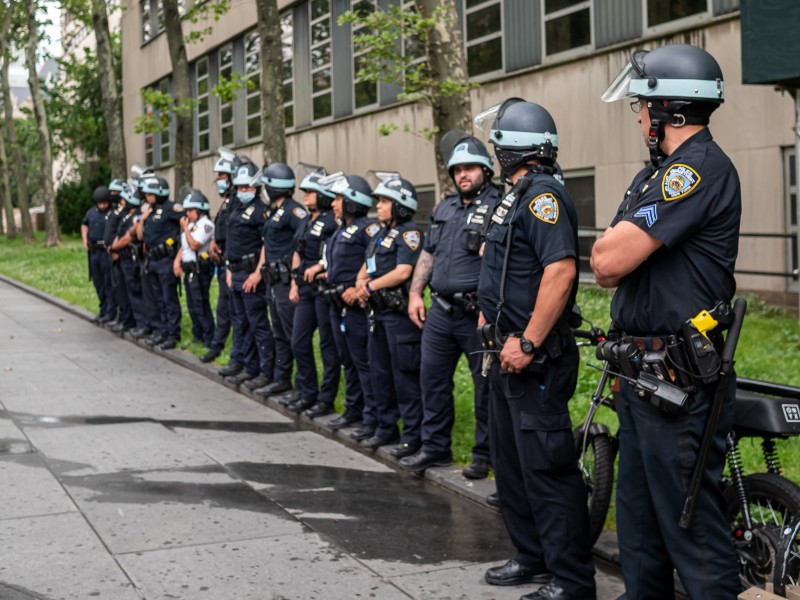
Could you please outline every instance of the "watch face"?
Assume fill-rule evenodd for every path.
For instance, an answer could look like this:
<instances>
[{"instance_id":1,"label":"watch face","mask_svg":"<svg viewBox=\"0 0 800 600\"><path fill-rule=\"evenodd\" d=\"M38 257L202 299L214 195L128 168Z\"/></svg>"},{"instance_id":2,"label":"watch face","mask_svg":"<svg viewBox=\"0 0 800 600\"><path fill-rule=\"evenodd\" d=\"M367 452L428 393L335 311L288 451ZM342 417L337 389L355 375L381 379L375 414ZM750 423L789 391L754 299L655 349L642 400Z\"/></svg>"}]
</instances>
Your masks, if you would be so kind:
<instances>
[{"instance_id":1,"label":"watch face","mask_svg":"<svg viewBox=\"0 0 800 600\"><path fill-rule=\"evenodd\" d=\"M532 354L534 350L533 343L529 340L522 338L520 343L521 349L524 353L528 354Z\"/></svg>"}]
</instances>

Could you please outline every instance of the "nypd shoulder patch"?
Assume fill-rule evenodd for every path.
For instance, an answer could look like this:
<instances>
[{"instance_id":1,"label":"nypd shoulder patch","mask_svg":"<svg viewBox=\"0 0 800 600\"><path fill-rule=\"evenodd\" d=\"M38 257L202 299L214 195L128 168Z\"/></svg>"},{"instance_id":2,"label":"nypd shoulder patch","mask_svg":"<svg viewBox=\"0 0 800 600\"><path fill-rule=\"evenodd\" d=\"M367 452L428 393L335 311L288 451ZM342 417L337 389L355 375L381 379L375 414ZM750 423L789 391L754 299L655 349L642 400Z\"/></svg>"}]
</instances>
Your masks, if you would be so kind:
<instances>
[{"instance_id":1,"label":"nypd shoulder patch","mask_svg":"<svg viewBox=\"0 0 800 600\"><path fill-rule=\"evenodd\" d=\"M544 193L534 198L529 204L529 209L536 218L548 224L555 224L559 216L559 207L556 198L550 193Z\"/></svg>"},{"instance_id":2,"label":"nypd shoulder patch","mask_svg":"<svg viewBox=\"0 0 800 600\"><path fill-rule=\"evenodd\" d=\"M411 230L403 233L402 238L406 244L412 251L416 251L420 244L421 238L419 232L415 230Z\"/></svg>"},{"instance_id":3,"label":"nypd shoulder patch","mask_svg":"<svg viewBox=\"0 0 800 600\"><path fill-rule=\"evenodd\" d=\"M665 173L662 180L662 193L665 201L670 201L678 199L687 195L693 191L697 186L701 179L700 175L690 166L683 164L673 164Z\"/></svg>"},{"instance_id":4,"label":"nypd shoulder patch","mask_svg":"<svg viewBox=\"0 0 800 600\"><path fill-rule=\"evenodd\" d=\"M379 224L377 223L373 223L366 227L365 231L366 233L370 238L375 236L380 230L381 228Z\"/></svg>"},{"instance_id":5,"label":"nypd shoulder patch","mask_svg":"<svg viewBox=\"0 0 800 600\"><path fill-rule=\"evenodd\" d=\"M304 218L307 214L307 213L303 208L299 207L295 207L292 211L292 213L296 218L300 219Z\"/></svg>"}]
</instances>

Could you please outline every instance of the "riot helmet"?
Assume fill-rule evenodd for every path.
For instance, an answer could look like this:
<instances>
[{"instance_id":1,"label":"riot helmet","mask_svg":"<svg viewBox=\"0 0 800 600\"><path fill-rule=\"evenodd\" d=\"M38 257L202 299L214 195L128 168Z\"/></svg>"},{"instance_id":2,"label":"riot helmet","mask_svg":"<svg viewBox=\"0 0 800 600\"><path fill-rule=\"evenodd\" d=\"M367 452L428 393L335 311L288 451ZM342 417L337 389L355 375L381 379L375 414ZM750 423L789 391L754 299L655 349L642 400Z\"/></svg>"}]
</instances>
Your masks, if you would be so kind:
<instances>
[{"instance_id":1,"label":"riot helmet","mask_svg":"<svg viewBox=\"0 0 800 600\"><path fill-rule=\"evenodd\" d=\"M660 156L657 145L664 139L664 128L666 124L681 128L684 124L707 125L711 114L724 100L724 85L722 71L716 59L704 49L690 45L667 45L651 51L636 50L626 65L601 97L604 102L612 102L625 98L634 98L647 102L650 124L647 142L653 164L657 165Z\"/></svg>"},{"instance_id":2,"label":"riot helmet","mask_svg":"<svg viewBox=\"0 0 800 600\"><path fill-rule=\"evenodd\" d=\"M139 193L138 187L128 182L124 182L122 186L122 190L119 195L125 200L127 205L129 206L140 207L142 199Z\"/></svg>"},{"instance_id":3,"label":"riot helmet","mask_svg":"<svg viewBox=\"0 0 800 600\"><path fill-rule=\"evenodd\" d=\"M261 185L260 172L253 162L248 159L241 159L239 166L233 176L232 184L237 187L249 187L256 188L256 192L242 192L237 189L237 197L241 202L246 203L252 201L258 193Z\"/></svg>"},{"instance_id":4,"label":"riot helmet","mask_svg":"<svg viewBox=\"0 0 800 600\"><path fill-rule=\"evenodd\" d=\"M295 186L295 176L293 171L286 163L277 162L265 166L261 175L261 183L263 184L268 197L271 203L282 197L290 197L293 195Z\"/></svg>"},{"instance_id":5,"label":"riot helmet","mask_svg":"<svg viewBox=\"0 0 800 600\"><path fill-rule=\"evenodd\" d=\"M475 164L483 167L489 180L494 176L494 172L491 157L487 149L481 141L472 136L467 136L460 140L453 149L449 157L447 164L448 172L451 178L453 178L454 167L461 165L468 165Z\"/></svg>"},{"instance_id":6,"label":"riot helmet","mask_svg":"<svg viewBox=\"0 0 800 600\"><path fill-rule=\"evenodd\" d=\"M127 184L125 180L120 178L114 178L109 184L107 189L111 192L115 192L121 194L124 188Z\"/></svg>"},{"instance_id":7,"label":"riot helmet","mask_svg":"<svg viewBox=\"0 0 800 600\"><path fill-rule=\"evenodd\" d=\"M316 202L317 210L322 211L330 209L332 201L336 195L319 182L327 175L324 169L311 173L304 177L299 187L304 192L316 192Z\"/></svg>"},{"instance_id":8,"label":"riot helmet","mask_svg":"<svg viewBox=\"0 0 800 600\"><path fill-rule=\"evenodd\" d=\"M417 193L415 187L408 181L400 177L398 173L394 176L381 180L372 192L372 196L377 199L381 197L389 199L392 203L392 220L398 224L401 224L411 220L416 211L418 206Z\"/></svg>"},{"instance_id":9,"label":"riot helmet","mask_svg":"<svg viewBox=\"0 0 800 600\"><path fill-rule=\"evenodd\" d=\"M150 194L154 195L158 204L164 203L169 195L169 185L165 178L158 176L150 175L143 178L141 190L145 195Z\"/></svg>"},{"instance_id":10,"label":"riot helmet","mask_svg":"<svg viewBox=\"0 0 800 600\"><path fill-rule=\"evenodd\" d=\"M99 207L99 205L104 203L110 206L111 200L109 189L105 186L98 186L93 192L93 201L95 205Z\"/></svg>"},{"instance_id":11,"label":"riot helmet","mask_svg":"<svg viewBox=\"0 0 800 600\"><path fill-rule=\"evenodd\" d=\"M183 201L183 205L184 209L195 209L207 213L210 209L210 204L206 196L199 190L195 189L192 189L186 196Z\"/></svg>"},{"instance_id":12,"label":"riot helmet","mask_svg":"<svg viewBox=\"0 0 800 600\"><path fill-rule=\"evenodd\" d=\"M219 194L222 195L229 191L232 181L233 174L237 171L239 164L239 159L235 152L223 147L216 149L219 156L213 167L213 173L226 175L224 179L217 179L216 184Z\"/></svg>"},{"instance_id":13,"label":"riot helmet","mask_svg":"<svg viewBox=\"0 0 800 600\"><path fill-rule=\"evenodd\" d=\"M517 98L510 98L501 104L484 111L475 118L475 126L484 130L493 119L489 134L489 140L495 148L495 153L505 180L508 184L513 174L522 166L533 160L551 168L557 157L558 143L556 125L550 113L540 105Z\"/></svg>"},{"instance_id":14,"label":"riot helmet","mask_svg":"<svg viewBox=\"0 0 800 600\"><path fill-rule=\"evenodd\" d=\"M320 183L336 196L341 196L343 201L342 211L345 216L352 217L358 217L365 216L372 207L372 191L368 182L362 177L355 175L347 175L341 172L337 172L322 179Z\"/></svg>"}]
</instances>

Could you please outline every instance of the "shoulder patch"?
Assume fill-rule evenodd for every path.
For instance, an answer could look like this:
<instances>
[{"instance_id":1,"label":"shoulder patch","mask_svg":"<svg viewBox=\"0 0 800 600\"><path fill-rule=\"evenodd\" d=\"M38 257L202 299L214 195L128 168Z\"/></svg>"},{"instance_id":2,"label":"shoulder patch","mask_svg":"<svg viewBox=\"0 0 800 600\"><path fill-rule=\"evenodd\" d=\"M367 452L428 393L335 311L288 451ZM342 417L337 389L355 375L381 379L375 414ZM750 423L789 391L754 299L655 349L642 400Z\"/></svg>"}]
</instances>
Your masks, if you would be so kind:
<instances>
[{"instance_id":1,"label":"shoulder patch","mask_svg":"<svg viewBox=\"0 0 800 600\"><path fill-rule=\"evenodd\" d=\"M550 193L546 193L536 196L529 204L529 209L536 218L548 224L555 224L559 216L559 209L557 199Z\"/></svg>"},{"instance_id":2,"label":"shoulder patch","mask_svg":"<svg viewBox=\"0 0 800 600\"><path fill-rule=\"evenodd\" d=\"M375 236L380 230L381 228L379 224L377 223L371 223L365 230L366 234L371 238Z\"/></svg>"},{"instance_id":3,"label":"shoulder patch","mask_svg":"<svg viewBox=\"0 0 800 600\"><path fill-rule=\"evenodd\" d=\"M210 234L211 233L213 229L212 225L208 224L206 224L205 223L204 228L206 234Z\"/></svg>"},{"instance_id":4,"label":"shoulder patch","mask_svg":"<svg viewBox=\"0 0 800 600\"><path fill-rule=\"evenodd\" d=\"M687 195L694 190L699 183L701 178L697 172L689 166L684 164L673 164L665 173L662 180L662 193L665 201L670 201L678 199Z\"/></svg>"},{"instance_id":5,"label":"shoulder patch","mask_svg":"<svg viewBox=\"0 0 800 600\"><path fill-rule=\"evenodd\" d=\"M184 208L181 204L175 203L174 203L172 207L172 211L180 213L181 212L184 212Z\"/></svg>"},{"instance_id":6,"label":"shoulder patch","mask_svg":"<svg viewBox=\"0 0 800 600\"><path fill-rule=\"evenodd\" d=\"M292 211L293 215L297 218L300 219L304 218L307 214L307 213L303 208L299 207L295 207Z\"/></svg>"},{"instance_id":7,"label":"shoulder patch","mask_svg":"<svg viewBox=\"0 0 800 600\"><path fill-rule=\"evenodd\" d=\"M421 241L419 232L415 230L410 230L402 233L402 239L406 244L412 251L416 251L419 246Z\"/></svg>"}]
</instances>

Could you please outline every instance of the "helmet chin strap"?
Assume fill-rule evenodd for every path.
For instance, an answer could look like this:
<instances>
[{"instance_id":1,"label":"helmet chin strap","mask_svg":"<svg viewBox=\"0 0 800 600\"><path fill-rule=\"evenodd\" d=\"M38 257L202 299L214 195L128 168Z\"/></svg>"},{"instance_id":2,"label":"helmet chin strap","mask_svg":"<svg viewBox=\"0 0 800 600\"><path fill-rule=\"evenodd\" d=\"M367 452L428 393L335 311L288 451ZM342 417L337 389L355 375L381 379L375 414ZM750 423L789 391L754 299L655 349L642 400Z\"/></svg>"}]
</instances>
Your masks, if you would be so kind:
<instances>
[{"instance_id":1,"label":"helmet chin strap","mask_svg":"<svg viewBox=\"0 0 800 600\"><path fill-rule=\"evenodd\" d=\"M653 166L658 167L660 163L667 156L660 150L660 143L664 140L666 123L676 127L682 127L688 123L692 124L702 122L677 112L691 103L682 101L671 101L665 106L655 100L647 102L650 121L647 143L650 155L650 159Z\"/></svg>"}]
</instances>

